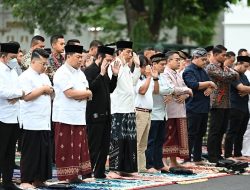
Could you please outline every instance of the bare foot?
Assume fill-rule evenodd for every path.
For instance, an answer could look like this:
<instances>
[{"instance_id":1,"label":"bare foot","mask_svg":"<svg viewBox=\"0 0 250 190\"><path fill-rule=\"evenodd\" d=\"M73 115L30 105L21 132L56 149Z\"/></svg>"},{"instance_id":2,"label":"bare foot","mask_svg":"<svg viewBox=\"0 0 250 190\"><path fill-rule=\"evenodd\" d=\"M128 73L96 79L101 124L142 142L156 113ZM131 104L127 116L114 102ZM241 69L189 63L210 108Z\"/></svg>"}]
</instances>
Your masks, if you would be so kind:
<instances>
[{"instance_id":1,"label":"bare foot","mask_svg":"<svg viewBox=\"0 0 250 190\"><path fill-rule=\"evenodd\" d=\"M169 168L173 167L184 168L184 166L176 162L177 163L170 163L170 164Z\"/></svg>"},{"instance_id":2,"label":"bare foot","mask_svg":"<svg viewBox=\"0 0 250 190\"><path fill-rule=\"evenodd\" d=\"M238 160L237 159L232 157L229 157L225 159L231 160L237 162Z\"/></svg>"},{"instance_id":3,"label":"bare foot","mask_svg":"<svg viewBox=\"0 0 250 190\"><path fill-rule=\"evenodd\" d=\"M87 178L82 181L86 182L95 182L97 180L94 178Z\"/></svg>"},{"instance_id":4,"label":"bare foot","mask_svg":"<svg viewBox=\"0 0 250 190\"><path fill-rule=\"evenodd\" d=\"M235 157L233 158L239 161L249 161L250 159L250 158L245 156L241 156L239 157Z\"/></svg>"},{"instance_id":5,"label":"bare foot","mask_svg":"<svg viewBox=\"0 0 250 190\"><path fill-rule=\"evenodd\" d=\"M119 179L123 177L117 172L110 171L107 175L108 178L115 179Z\"/></svg>"},{"instance_id":6,"label":"bare foot","mask_svg":"<svg viewBox=\"0 0 250 190\"><path fill-rule=\"evenodd\" d=\"M21 188L25 190L26 189L35 189L35 186L31 185L33 184L27 183L21 183L20 185L20 189Z\"/></svg>"},{"instance_id":7,"label":"bare foot","mask_svg":"<svg viewBox=\"0 0 250 190\"><path fill-rule=\"evenodd\" d=\"M165 166L163 167L159 170L164 171L168 172L169 170L169 166Z\"/></svg>"},{"instance_id":8,"label":"bare foot","mask_svg":"<svg viewBox=\"0 0 250 190\"><path fill-rule=\"evenodd\" d=\"M159 171L154 168L151 168L146 171L149 173L157 173Z\"/></svg>"},{"instance_id":9,"label":"bare foot","mask_svg":"<svg viewBox=\"0 0 250 190\"><path fill-rule=\"evenodd\" d=\"M43 182L39 181L35 181L31 184L35 187L46 187L47 185Z\"/></svg>"},{"instance_id":10,"label":"bare foot","mask_svg":"<svg viewBox=\"0 0 250 190\"><path fill-rule=\"evenodd\" d=\"M84 183L84 181L78 178L73 178L75 179L71 179L67 181L71 184L77 184Z\"/></svg>"},{"instance_id":11,"label":"bare foot","mask_svg":"<svg viewBox=\"0 0 250 190\"><path fill-rule=\"evenodd\" d=\"M130 173L124 172L120 172L120 175L123 177L131 177L138 176L138 173L136 172Z\"/></svg>"}]
</instances>

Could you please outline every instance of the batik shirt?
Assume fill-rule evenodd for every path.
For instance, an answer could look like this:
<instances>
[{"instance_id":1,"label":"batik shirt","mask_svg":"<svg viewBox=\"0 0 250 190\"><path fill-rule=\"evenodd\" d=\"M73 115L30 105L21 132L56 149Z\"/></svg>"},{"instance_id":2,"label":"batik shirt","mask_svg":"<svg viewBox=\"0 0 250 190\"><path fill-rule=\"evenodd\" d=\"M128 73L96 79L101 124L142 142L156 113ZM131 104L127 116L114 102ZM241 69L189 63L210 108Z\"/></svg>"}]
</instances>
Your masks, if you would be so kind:
<instances>
[{"instance_id":1,"label":"batik shirt","mask_svg":"<svg viewBox=\"0 0 250 190\"><path fill-rule=\"evenodd\" d=\"M238 76L237 72L232 69L224 70L223 67L221 67L220 63L210 63L206 68L206 70L211 80L217 85L217 89L214 90L210 97L210 100L211 108L230 108L230 101L229 97L230 89L230 83L235 80L236 80Z\"/></svg>"},{"instance_id":2,"label":"batik shirt","mask_svg":"<svg viewBox=\"0 0 250 190\"><path fill-rule=\"evenodd\" d=\"M31 63L31 52L30 51L26 54L25 54L21 62L21 67L22 71L24 71L28 69Z\"/></svg>"},{"instance_id":3,"label":"batik shirt","mask_svg":"<svg viewBox=\"0 0 250 190\"><path fill-rule=\"evenodd\" d=\"M46 72L49 77L51 81L53 81L53 77L58 68L61 67L65 60L63 56L60 53L59 56L56 56L56 55L52 53L48 59L48 63L49 65Z\"/></svg>"}]
</instances>

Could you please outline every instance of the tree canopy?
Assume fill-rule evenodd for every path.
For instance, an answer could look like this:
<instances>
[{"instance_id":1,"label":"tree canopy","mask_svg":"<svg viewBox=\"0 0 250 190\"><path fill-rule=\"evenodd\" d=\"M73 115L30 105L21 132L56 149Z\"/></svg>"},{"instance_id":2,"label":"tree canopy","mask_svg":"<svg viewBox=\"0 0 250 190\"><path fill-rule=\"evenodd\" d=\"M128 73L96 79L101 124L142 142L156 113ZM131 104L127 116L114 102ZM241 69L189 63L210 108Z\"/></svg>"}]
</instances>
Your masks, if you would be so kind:
<instances>
[{"instance_id":1,"label":"tree canopy","mask_svg":"<svg viewBox=\"0 0 250 190\"><path fill-rule=\"evenodd\" d=\"M129 38L138 44L143 43L149 43L161 41L166 41L168 37L165 33L161 39L160 32L167 28L176 28L177 32L177 43L182 44L184 38L188 37L200 45L209 44L214 34L214 27L219 13L224 9L228 7L228 3L236 3L240 0L187 0L178 1L174 0L165 1L161 0L91 0L23 0L2 0L5 6L11 8L14 15L24 22L29 30L33 31L36 27L40 27L46 34L51 35L57 33L65 34L70 30L79 35L83 27L92 26L102 26L106 35L104 40L111 41L121 38ZM124 19L122 15L125 15L125 21Z\"/></svg>"}]
</instances>

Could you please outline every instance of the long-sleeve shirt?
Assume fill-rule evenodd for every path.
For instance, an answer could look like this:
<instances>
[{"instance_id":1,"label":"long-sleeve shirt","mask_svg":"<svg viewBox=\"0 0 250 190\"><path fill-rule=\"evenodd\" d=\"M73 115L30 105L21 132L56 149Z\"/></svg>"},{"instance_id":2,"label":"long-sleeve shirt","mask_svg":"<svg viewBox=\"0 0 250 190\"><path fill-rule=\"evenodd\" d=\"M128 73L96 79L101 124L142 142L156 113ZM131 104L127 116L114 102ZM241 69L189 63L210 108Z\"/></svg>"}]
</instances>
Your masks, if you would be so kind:
<instances>
[{"instance_id":1,"label":"long-sleeve shirt","mask_svg":"<svg viewBox=\"0 0 250 190\"><path fill-rule=\"evenodd\" d=\"M239 95L239 90L238 92L237 86L240 84L242 84L246 86L250 86L250 84L247 77L244 73L239 73L240 78L238 79L240 80L236 80L231 83L230 94L230 98L231 108L234 108L246 113L249 113L248 103L249 97L248 95L242 96Z\"/></svg>"},{"instance_id":2,"label":"long-sleeve shirt","mask_svg":"<svg viewBox=\"0 0 250 190\"><path fill-rule=\"evenodd\" d=\"M117 85L115 89L111 95L111 114L118 113L131 113L135 112L135 108L134 104L135 94L134 87L136 84L140 76L141 72L140 73L140 68L135 68L133 74L130 69L130 68L127 63L123 64L119 58L116 58L116 61L121 65L120 68L118 75L117 81ZM111 77L112 73L110 69L109 71L109 75L111 79ZM114 64L114 63L115 62L111 63Z\"/></svg>"},{"instance_id":3,"label":"long-sleeve shirt","mask_svg":"<svg viewBox=\"0 0 250 190\"><path fill-rule=\"evenodd\" d=\"M185 118L186 116L186 112L185 103L177 103L176 100L176 96L183 94L186 94L189 89L188 88L185 84L179 73L174 70L173 70L167 66L164 71L163 76L166 77L170 84L174 86L174 93L173 100L166 105L167 107L167 112L168 118Z\"/></svg>"},{"instance_id":4,"label":"long-sleeve shirt","mask_svg":"<svg viewBox=\"0 0 250 190\"><path fill-rule=\"evenodd\" d=\"M21 89L18 85L18 76L15 70L14 69L10 69L7 65L1 62L0 63L0 121L4 123L18 123L19 108L19 104L18 100L15 104L10 104L7 99L12 99L21 97L23 93Z\"/></svg>"},{"instance_id":5,"label":"long-sleeve shirt","mask_svg":"<svg viewBox=\"0 0 250 190\"><path fill-rule=\"evenodd\" d=\"M165 120L169 119L168 118L166 110L166 107L164 101L164 97L165 95L169 95L173 93L174 91L174 85L171 85L166 78L163 77L161 73L159 76L159 81L158 79L159 85L159 94L153 94L153 108L151 114L151 120L158 120L163 121L165 117Z\"/></svg>"},{"instance_id":6,"label":"long-sleeve shirt","mask_svg":"<svg viewBox=\"0 0 250 190\"><path fill-rule=\"evenodd\" d=\"M206 68L206 70L211 80L217 85L217 89L213 91L213 92L210 97L210 100L211 108L230 108L230 101L229 97L230 89L230 83L235 80L236 80L238 76L237 72L232 69L226 70L225 70L221 67L219 63L210 63Z\"/></svg>"},{"instance_id":7,"label":"long-sleeve shirt","mask_svg":"<svg viewBox=\"0 0 250 190\"><path fill-rule=\"evenodd\" d=\"M52 53L48 59L49 66L46 71L46 72L52 82L53 80L54 75L57 70L58 69L63 65L64 61L65 61L63 56L61 54L57 55L56 55Z\"/></svg>"},{"instance_id":8,"label":"long-sleeve shirt","mask_svg":"<svg viewBox=\"0 0 250 190\"><path fill-rule=\"evenodd\" d=\"M93 96L91 101L87 101L86 118L87 125L88 124L97 123L101 123L106 121L106 120L110 118L110 93L112 93L116 87L117 81L117 76L112 75L112 76L111 80L107 74L106 74L102 76L100 73L101 70L99 66L98 67L96 63L92 64L86 68L84 72L89 83L89 88L92 92Z\"/></svg>"},{"instance_id":9,"label":"long-sleeve shirt","mask_svg":"<svg viewBox=\"0 0 250 190\"><path fill-rule=\"evenodd\" d=\"M192 63L187 67L183 73L183 78L185 83L188 87L192 89L193 93L193 97L189 97L186 102L186 108L187 112L202 113L208 113L210 108L210 96L206 96L205 97L204 92L206 89L198 89L199 87L199 82L201 82L210 81L209 77L205 70L204 69L199 67Z\"/></svg>"},{"instance_id":10,"label":"long-sleeve shirt","mask_svg":"<svg viewBox=\"0 0 250 190\"><path fill-rule=\"evenodd\" d=\"M31 63L31 51L30 51L26 54L25 54L21 62L21 67L22 71L24 71L28 69Z\"/></svg>"}]
</instances>

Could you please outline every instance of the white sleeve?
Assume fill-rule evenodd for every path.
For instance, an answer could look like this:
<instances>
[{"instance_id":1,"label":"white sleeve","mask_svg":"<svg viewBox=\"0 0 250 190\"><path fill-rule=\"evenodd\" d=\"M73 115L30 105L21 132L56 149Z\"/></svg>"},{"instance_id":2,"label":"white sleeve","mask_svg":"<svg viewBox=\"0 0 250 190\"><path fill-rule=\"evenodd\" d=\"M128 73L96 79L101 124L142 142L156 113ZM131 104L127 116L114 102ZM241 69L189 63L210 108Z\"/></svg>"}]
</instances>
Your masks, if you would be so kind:
<instances>
[{"instance_id":1,"label":"white sleeve","mask_svg":"<svg viewBox=\"0 0 250 190\"><path fill-rule=\"evenodd\" d=\"M139 66L138 69L136 66L133 73L133 85L136 85L138 80L139 80L141 73Z\"/></svg>"},{"instance_id":2,"label":"white sleeve","mask_svg":"<svg viewBox=\"0 0 250 190\"><path fill-rule=\"evenodd\" d=\"M64 92L65 91L69 89L73 88L73 86L74 86L69 73L61 72L56 73L58 72L56 72L54 76L53 82L55 87L56 85L60 90Z\"/></svg>"},{"instance_id":3,"label":"white sleeve","mask_svg":"<svg viewBox=\"0 0 250 190\"><path fill-rule=\"evenodd\" d=\"M19 77L19 84L21 88L25 93L25 95L30 94L32 91L33 90L32 85L32 81L27 77L21 75L21 77Z\"/></svg>"},{"instance_id":4,"label":"white sleeve","mask_svg":"<svg viewBox=\"0 0 250 190\"><path fill-rule=\"evenodd\" d=\"M142 80L138 80L136 85L135 86L135 91L138 95L139 94L139 90L142 85L143 85L145 81L143 82Z\"/></svg>"},{"instance_id":5,"label":"white sleeve","mask_svg":"<svg viewBox=\"0 0 250 190\"><path fill-rule=\"evenodd\" d=\"M18 88L11 88L7 85L8 83L9 82L5 81L5 77L1 77L4 73L0 73L0 94L0 98L5 99L9 99L18 98L22 96L22 90ZM16 80L12 82L14 82L18 83L18 79L17 78L18 78L16 75L16 79ZM12 80L11 76L9 79L8 77L8 80Z\"/></svg>"}]
</instances>

